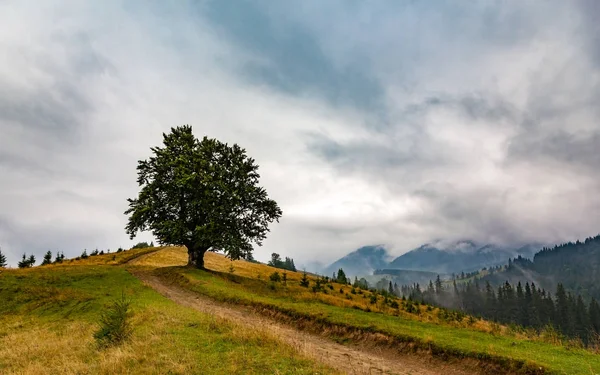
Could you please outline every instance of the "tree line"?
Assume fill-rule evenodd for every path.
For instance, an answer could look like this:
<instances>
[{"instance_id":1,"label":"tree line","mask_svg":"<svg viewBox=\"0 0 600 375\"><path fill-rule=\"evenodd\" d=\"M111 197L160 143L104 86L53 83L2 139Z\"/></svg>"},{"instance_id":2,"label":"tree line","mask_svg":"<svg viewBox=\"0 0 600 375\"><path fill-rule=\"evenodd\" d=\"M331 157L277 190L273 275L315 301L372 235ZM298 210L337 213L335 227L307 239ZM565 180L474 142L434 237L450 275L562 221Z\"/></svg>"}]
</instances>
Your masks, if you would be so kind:
<instances>
[{"instance_id":1,"label":"tree line","mask_svg":"<svg viewBox=\"0 0 600 375\"><path fill-rule=\"evenodd\" d=\"M576 295L567 291L560 282L556 287L555 295L527 281L524 286L519 282L516 286L507 282L495 288L487 281L483 286L477 280L459 285L454 281L451 287L446 287L439 277L434 282L430 281L429 285L423 291L418 284L401 287L401 293L414 300L455 310L504 324L512 324L535 329L539 331L550 327L568 338L579 339L585 345L595 342L600 335L600 306L596 299L592 298L589 303L585 303L581 295Z\"/></svg>"},{"instance_id":2,"label":"tree line","mask_svg":"<svg viewBox=\"0 0 600 375\"><path fill-rule=\"evenodd\" d=\"M277 253L272 253L271 259L268 263L268 265L273 267L291 271L296 272L297 270L295 266L293 258L285 257L285 260L281 260L281 256Z\"/></svg>"}]
</instances>

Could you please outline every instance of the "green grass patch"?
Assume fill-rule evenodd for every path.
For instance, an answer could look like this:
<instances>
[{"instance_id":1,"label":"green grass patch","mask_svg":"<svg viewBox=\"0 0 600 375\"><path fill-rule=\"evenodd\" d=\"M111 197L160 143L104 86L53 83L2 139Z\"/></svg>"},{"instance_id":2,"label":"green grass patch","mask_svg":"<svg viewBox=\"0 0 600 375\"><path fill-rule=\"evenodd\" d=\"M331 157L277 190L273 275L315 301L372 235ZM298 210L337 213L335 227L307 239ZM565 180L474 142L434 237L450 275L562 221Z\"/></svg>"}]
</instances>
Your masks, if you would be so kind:
<instances>
[{"instance_id":1,"label":"green grass patch","mask_svg":"<svg viewBox=\"0 0 600 375\"><path fill-rule=\"evenodd\" d=\"M258 331L236 325L176 304L143 285L122 267L114 266L74 266L41 267L25 270L8 270L0 274L0 366L0 373L39 374L67 373L94 374L134 373L139 374L261 374L270 373L293 374L330 374L335 372L302 357L293 349ZM93 339L102 313L120 297L123 292L131 301L133 335L129 340L115 348L99 349Z\"/></svg>"},{"instance_id":2,"label":"green grass patch","mask_svg":"<svg viewBox=\"0 0 600 375\"><path fill-rule=\"evenodd\" d=\"M494 335L466 328L458 328L422 322L389 315L373 313L329 305L322 302L301 300L280 286L274 290L270 288L267 281L238 277L232 280L230 275L179 267L171 267L154 271L163 277L216 300L262 308L267 308L297 319L310 319L319 324L358 329L367 332L380 332L397 339L397 343L406 342L412 343L411 347L430 350L434 355L456 357L468 357L493 362L507 369L523 372L537 372L541 366L547 373L570 374L593 374L600 373L600 356L585 350L568 348L538 341L517 339L513 337Z\"/></svg>"}]
</instances>

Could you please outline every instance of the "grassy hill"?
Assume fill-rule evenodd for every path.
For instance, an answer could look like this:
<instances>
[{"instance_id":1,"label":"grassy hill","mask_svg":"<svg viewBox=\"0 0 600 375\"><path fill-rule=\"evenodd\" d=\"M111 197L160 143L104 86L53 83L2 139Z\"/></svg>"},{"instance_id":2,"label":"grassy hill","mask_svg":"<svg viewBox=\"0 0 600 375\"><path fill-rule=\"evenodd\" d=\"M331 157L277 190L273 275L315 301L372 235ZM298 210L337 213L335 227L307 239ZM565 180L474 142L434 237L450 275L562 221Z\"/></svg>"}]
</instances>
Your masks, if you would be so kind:
<instances>
[{"instance_id":1,"label":"grassy hill","mask_svg":"<svg viewBox=\"0 0 600 375\"><path fill-rule=\"evenodd\" d=\"M281 276L283 271L261 264L229 260L218 254L206 254L206 271L182 267L188 258L183 248L135 250L25 270L5 270L0 275L0 312L0 373L292 373L335 373L335 371L308 359L268 334L213 317L176 304L145 286L131 274L150 275L169 285L227 304L246 307L269 318L344 344L367 348L379 348L400 356L412 355L459 364L473 373L542 373L581 374L600 373L600 358L595 353L577 348L565 346L555 337L544 337L434 308L335 283L324 282L316 289L316 278L309 275L310 287L300 286L302 273L286 272L287 282L270 280L275 271ZM97 349L92 338L100 313L123 292L132 297L134 314L134 336L127 344L103 350Z\"/></svg>"},{"instance_id":2,"label":"grassy hill","mask_svg":"<svg viewBox=\"0 0 600 375\"><path fill-rule=\"evenodd\" d=\"M142 249L66 262L61 265L53 265L20 270L0 270L0 374L255 374L278 373L303 374L332 374L338 372L302 357L294 348L284 345L273 337L175 304L144 285L127 271L124 262L157 249ZM124 292L132 301L134 333L132 339L123 345L106 349L98 349L92 335L97 329L99 315Z\"/></svg>"}]
</instances>

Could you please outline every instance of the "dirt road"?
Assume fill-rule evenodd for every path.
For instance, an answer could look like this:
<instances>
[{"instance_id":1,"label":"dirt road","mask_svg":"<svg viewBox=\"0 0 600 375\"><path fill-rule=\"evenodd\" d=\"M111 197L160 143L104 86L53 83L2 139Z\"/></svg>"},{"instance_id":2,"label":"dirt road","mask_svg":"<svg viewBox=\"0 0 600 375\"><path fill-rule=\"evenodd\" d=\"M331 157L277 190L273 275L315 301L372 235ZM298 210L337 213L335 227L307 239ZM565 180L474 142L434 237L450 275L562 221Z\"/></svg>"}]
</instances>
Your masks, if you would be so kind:
<instances>
[{"instance_id":1,"label":"dirt road","mask_svg":"<svg viewBox=\"0 0 600 375\"><path fill-rule=\"evenodd\" d=\"M394 353L388 350L367 349L356 346L342 345L320 336L285 325L260 315L246 308L217 302L199 294L187 290L178 286L167 284L146 270L138 270L132 269L132 273L157 292L179 304L239 324L270 333L273 336L291 346L307 357L311 358L347 374L379 374L426 375L435 374L454 375L471 374L478 373L467 369L456 363L448 363L423 354L423 356ZM142 265L157 253L151 253L132 260L129 264Z\"/></svg>"}]
</instances>

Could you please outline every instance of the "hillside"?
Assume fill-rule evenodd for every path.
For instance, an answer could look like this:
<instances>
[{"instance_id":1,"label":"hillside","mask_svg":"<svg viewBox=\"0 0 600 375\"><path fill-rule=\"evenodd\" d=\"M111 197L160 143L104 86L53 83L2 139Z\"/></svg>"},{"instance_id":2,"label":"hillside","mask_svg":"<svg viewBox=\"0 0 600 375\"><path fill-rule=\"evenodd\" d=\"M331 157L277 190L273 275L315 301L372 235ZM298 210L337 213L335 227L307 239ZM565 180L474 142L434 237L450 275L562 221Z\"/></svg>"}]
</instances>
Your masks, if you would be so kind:
<instances>
[{"instance_id":1,"label":"hillside","mask_svg":"<svg viewBox=\"0 0 600 375\"><path fill-rule=\"evenodd\" d=\"M532 259L514 259L505 271L483 277L482 282L488 281L492 284L498 285L507 281L513 284L531 282L549 291L555 292L557 283L561 283L569 291L583 296L587 299L592 298L600 299L600 236L587 239L583 242L579 241L558 245L552 248L545 248L535 254Z\"/></svg>"},{"instance_id":2,"label":"hillside","mask_svg":"<svg viewBox=\"0 0 600 375\"><path fill-rule=\"evenodd\" d=\"M68 260L61 264L18 270L0 270L0 374L148 374L164 373L179 374L262 374L274 372L308 374L320 373L334 374L339 372L309 359L295 348L285 344L269 333L251 329L174 303L143 284L128 271L127 262L160 249L132 250L117 254L92 257L81 261ZM99 349L92 336L97 330L100 316L122 293L131 299L133 335L128 342L120 346Z\"/></svg>"},{"instance_id":3,"label":"hillside","mask_svg":"<svg viewBox=\"0 0 600 375\"><path fill-rule=\"evenodd\" d=\"M284 283L282 271L265 265L240 261L231 262L220 254L210 253L206 256L207 271L183 267L187 258L184 248L165 248L132 251L22 270L7 270L0 273L0 298L6 302L0 308L0 369L2 373L151 373L157 368L176 373L363 373L377 369L381 372L407 374L448 372L453 374L504 373L509 372L588 374L590 370L600 371L600 359L588 351L563 347L559 341L547 342L543 337L432 307L402 300L392 296L308 277L309 287L301 286L302 273L286 272ZM99 314L124 290L132 298L134 335L130 341L118 347L100 350L93 345L92 333L96 330ZM157 291L144 286L132 274ZM275 281L274 272L278 273L280 281Z\"/></svg>"},{"instance_id":4,"label":"hillside","mask_svg":"<svg viewBox=\"0 0 600 375\"><path fill-rule=\"evenodd\" d=\"M416 283L425 286L432 280L435 280L438 275L438 273L423 271L406 270L396 269L379 269L374 271L372 276L364 277L368 281L380 279L385 278L399 285L409 285ZM442 274L441 277L447 277L447 275Z\"/></svg>"}]
</instances>

